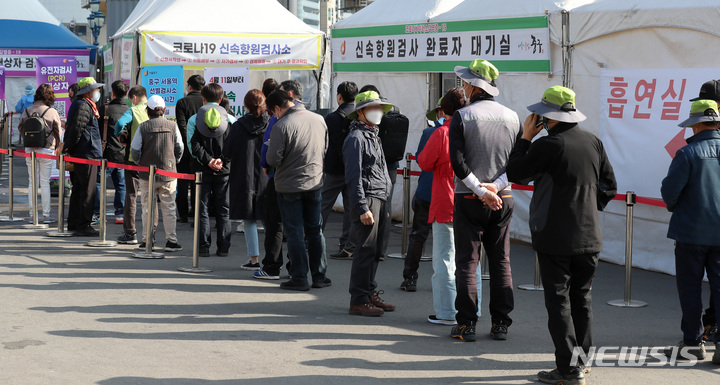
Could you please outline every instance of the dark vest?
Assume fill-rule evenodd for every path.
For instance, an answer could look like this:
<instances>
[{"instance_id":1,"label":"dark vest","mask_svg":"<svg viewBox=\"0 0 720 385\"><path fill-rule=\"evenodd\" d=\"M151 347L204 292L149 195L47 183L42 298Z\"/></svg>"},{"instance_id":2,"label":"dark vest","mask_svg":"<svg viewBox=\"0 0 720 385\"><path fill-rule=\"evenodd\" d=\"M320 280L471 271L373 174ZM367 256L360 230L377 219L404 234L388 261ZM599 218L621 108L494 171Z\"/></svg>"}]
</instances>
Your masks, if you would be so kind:
<instances>
[{"instance_id":1,"label":"dark vest","mask_svg":"<svg viewBox=\"0 0 720 385\"><path fill-rule=\"evenodd\" d=\"M139 126L138 131L142 138L142 146L141 157L138 164L141 166L147 166L154 165L159 169L171 172L177 172L177 162L174 151L176 140L176 123L162 118L155 118L144 122ZM176 179L158 175L156 180L161 181L168 181ZM139 172L140 179L148 179L148 173Z\"/></svg>"}]
</instances>

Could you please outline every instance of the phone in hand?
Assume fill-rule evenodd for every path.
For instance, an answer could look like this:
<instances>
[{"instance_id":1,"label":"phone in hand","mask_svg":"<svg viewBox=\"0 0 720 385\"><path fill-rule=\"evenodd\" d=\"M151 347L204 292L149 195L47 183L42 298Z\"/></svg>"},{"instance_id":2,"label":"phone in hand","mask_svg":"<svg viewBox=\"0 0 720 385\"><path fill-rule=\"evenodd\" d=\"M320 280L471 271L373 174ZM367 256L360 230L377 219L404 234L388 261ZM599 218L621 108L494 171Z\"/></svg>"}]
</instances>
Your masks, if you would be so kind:
<instances>
[{"instance_id":1,"label":"phone in hand","mask_svg":"<svg viewBox=\"0 0 720 385\"><path fill-rule=\"evenodd\" d=\"M543 127L548 120L546 117L539 115L536 114L537 119L536 122L536 128L538 128Z\"/></svg>"}]
</instances>

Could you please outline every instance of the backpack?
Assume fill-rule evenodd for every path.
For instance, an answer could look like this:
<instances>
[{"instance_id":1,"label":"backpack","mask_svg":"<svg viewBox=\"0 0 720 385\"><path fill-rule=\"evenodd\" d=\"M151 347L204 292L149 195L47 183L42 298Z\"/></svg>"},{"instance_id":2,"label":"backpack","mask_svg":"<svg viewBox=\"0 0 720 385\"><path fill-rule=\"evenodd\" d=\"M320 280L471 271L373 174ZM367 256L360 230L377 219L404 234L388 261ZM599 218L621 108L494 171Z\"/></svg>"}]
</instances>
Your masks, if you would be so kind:
<instances>
[{"instance_id":1,"label":"backpack","mask_svg":"<svg viewBox=\"0 0 720 385\"><path fill-rule=\"evenodd\" d=\"M47 124L43 117L52 107L48 107L40 116L36 111L31 115L26 111L28 118L23 124L23 142L25 147L45 147L47 136Z\"/></svg>"},{"instance_id":2,"label":"backpack","mask_svg":"<svg viewBox=\"0 0 720 385\"><path fill-rule=\"evenodd\" d=\"M346 138L350 131L350 126L352 122L352 120L348 118L346 113L343 109L338 109L337 111L339 115L343 118L343 127L342 131L343 137L343 142L345 138Z\"/></svg>"},{"instance_id":3,"label":"backpack","mask_svg":"<svg viewBox=\"0 0 720 385\"><path fill-rule=\"evenodd\" d=\"M403 160L405 156L405 152L409 130L409 119L404 115L395 111L391 111L384 115L379 126L379 137L381 141L384 154L388 164Z\"/></svg>"}]
</instances>

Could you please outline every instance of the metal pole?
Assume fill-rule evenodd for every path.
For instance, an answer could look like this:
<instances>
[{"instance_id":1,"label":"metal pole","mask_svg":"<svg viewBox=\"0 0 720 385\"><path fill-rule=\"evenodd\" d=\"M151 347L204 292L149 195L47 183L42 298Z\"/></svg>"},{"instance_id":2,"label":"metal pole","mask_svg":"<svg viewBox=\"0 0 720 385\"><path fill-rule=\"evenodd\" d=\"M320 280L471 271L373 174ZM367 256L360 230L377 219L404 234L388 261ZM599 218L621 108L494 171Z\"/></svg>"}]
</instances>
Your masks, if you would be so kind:
<instances>
[{"instance_id":1,"label":"metal pole","mask_svg":"<svg viewBox=\"0 0 720 385\"><path fill-rule=\"evenodd\" d=\"M153 252L154 236L154 206L156 198L155 189L155 174L156 166L150 164L149 169L147 200L148 200L147 206L146 227L146 233L145 240L146 246L144 252L136 252L131 255L135 258L146 259L160 259L164 258L164 254L162 253Z\"/></svg>"},{"instance_id":2,"label":"metal pole","mask_svg":"<svg viewBox=\"0 0 720 385\"><path fill-rule=\"evenodd\" d=\"M32 213L32 224L28 224L22 225L22 229L46 229L50 226L46 224L39 224L38 215L37 198L37 192L38 186L37 181L36 152L34 150L31 152L30 183L29 189L31 202L30 202Z\"/></svg>"},{"instance_id":3,"label":"metal pole","mask_svg":"<svg viewBox=\"0 0 720 385\"><path fill-rule=\"evenodd\" d=\"M530 284L522 285L518 286L519 289L529 291L543 291L544 289L541 284L539 261L537 253L535 253L535 264L534 279L534 283Z\"/></svg>"},{"instance_id":4,"label":"metal pole","mask_svg":"<svg viewBox=\"0 0 720 385\"><path fill-rule=\"evenodd\" d=\"M58 227L57 231L51 231L47 233L47 236L54 237L68 237L73 236L73 233L65 231L64 217L65 205L65 167L64 154L59 154L58 166L59 170L59 180L58 203L58 215L57 219L58 223Z\"/></svg>"},{"instance_id":5,"label":"metal pole","mask_svg":"<svg viewBox=\"0 0 720 385\"><path fill-rule=\"evenodd\" d=\"M631 292L632 282L631 278L632 270L633 227L633 209L636 202L636 194L629 190L626 194L626 205L627 209L626 216L626 238L625 261L625 276L624 299L620 300L612 300L608 302L609 305L617 307L622 307L636 308L648 306L646 302L631 299Z\"/></svg>"},{"instance_id":6,"label":"metal pole","mask_svg":"<svg viewBox=\"0 0 720 385\"><path fill-rule=\"evenodd\" d=\"M107 220L106 222L107 190L107 162L106 158L101 160L100 179L100 195L99 199L100 205L100 222L99 241L89 241L85 246L94 247L113 247L117 246L117 242L113 241L106 241L106 228Z\"/></svg>"},{"instance_id":7,"label":"metal pole","mask_svg":"<svg viewBox=\"0 0 720 385\"><path fill-rule=\"evenodd\" d=\"M490 278L489 269L488 265L489 263L487 254L484 248L485 247L481 245L480 250L480 256L479 261L480 265L481 277L482 280L489 280Z\"/></svg>"},{"instance_id":8,"label":"metal pole","mask_svg":"<svg viewBox=\"0 0 720 385\"><path fill-rule=\"evenodd\" d=\"M200 209L199 211L202 180L202 172L196 172L195 177L195 208L194 215L193 238L193 244L192 267L179 267L178 270L183 272L198 273L207 273L212 272L212 269L204 268L199 268L199 227Z\"/></svg>"},{"instance_id":9,"label":"metal pole","mask_svg":"<svg viewBox=\"0 0 720 385\"><path fill-rule=\"evenodd\" d=\"M401 253L393 253L388 255L389 258L404 259L407 251L407 243L409 218L410 204L409 198L410 192L410 174L411 162L410 158L411 154L407 152L406 157L406 166L403 170L403 193L402 214L403 218L401 226L402 231L401 242Z\"/></svg>"},{"instance_id":10,"label":"metal pole","mask_svg":"<svg viewBox=\"0 0 720 385\"><path fill-rule=\"evenodd\" d=\"M20 221L23 219L14 217L14 169L13 165L14 151L11 146L8 150L8 186L9 190L8 194L9 200L9 210L8 217L0 218L0 221L5 222L11 222Z\"/></svg>"}]
</instances>

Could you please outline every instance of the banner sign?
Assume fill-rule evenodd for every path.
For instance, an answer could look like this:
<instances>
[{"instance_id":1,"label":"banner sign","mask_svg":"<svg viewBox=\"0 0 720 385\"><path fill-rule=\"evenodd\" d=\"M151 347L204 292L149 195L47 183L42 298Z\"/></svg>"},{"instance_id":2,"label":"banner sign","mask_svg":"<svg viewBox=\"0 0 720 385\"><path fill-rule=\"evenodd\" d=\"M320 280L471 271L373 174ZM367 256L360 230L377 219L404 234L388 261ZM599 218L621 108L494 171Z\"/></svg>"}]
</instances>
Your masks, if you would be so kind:
<instances>
[{"instance_id":1,"label":"banner sign","mask_svg":"<svg viewBox=\"0 0 720 385\"><path fill-rule=\"evenodd\" d=\"M36 79L37 85L50 84L54 90L55 96L55 101L53 106L58 112L61 119L65 119L71 103L68 91L71 85L77 82L77 66L75 57L37 57Z\"/></svg>"},{"instance_id":2,"label":"banner sign","mask_svg":"<svg viewBox=\"0 0 720 385\"><path fill-rule=\"evenodd\" d=\"M205 77L206 83L216 83L221 85L230 102L230 106L235 116L240 117L245 114L244 102L244 98L249 90L249 68L227 68L211 67L205 69Z\"/></svg>"},{"instance_id":3,"label":"banner sign","mask_svg":"<svg viewBox=\"0 0 720 385\"><path fill-rule=\"evenodd\" d=\"M534 17L401 25L338 29L332 31L333 70L337 72L452 72L455 66L461 65L466 66L473 60L481 57L492 62L502 72L550 72L550 40L548 20L546 16Z\"/></svg>"},{"instance_id":4,"label":"banner sign","mask_svg":"<svg viewBox=\"0 0 720 385\"><path fill-rule=\"evenodd\" d=\"M264 70L279 69L317 69L320 63L322 35L264 35L242 34L190 34L163 32L142 32L142 66L178 64L189 66L247 67Z\"/></svg>"},{"instance_id":5,"label":"banner sign","mask_svg":"<svg viewBox=\"0 0 720 385\"><path fill-rule=\"evenodd\" d=\"M6 76L11 77L34 77L36 74L36 58L40 56L74 57L77 64L77 75L82 77L89 76L90 67L89 54L89 50L61 50L15 49L0 49L0 64L6 69Z\"/></svg>"},{"instance_id":6,"label":"banner sign","mask_svg":"<svg viewBox=\"0 0 720 385\"><path fill-rule=\"evenodd\" d=\"M142 86L146 88L148 98L154 95L158 95L162 96L168 109L167 116L175 116L174 107L179 99L183 97L184 93L184 75L183 66L167 66L149 67L142 70Z\"/></svg>"},{"instance_id":7,"label":"banner sign","mask_svg":"<svg viewBox=\"0 0 720 385\"><path fill-rule=\"evenodd\" d=\"M112 42L108 42L108 44L102 47L103 56L104 72L111 72L113 69L113 61Z\"/></svg>"},{"instance_id":8,"label":"banner sign","mask_svg":"<svg viewBox=\"0 0 720 385\"><path fill-rule=\"evenodd\" d=\"M641 196L659 198L661 183L677 150L686 145L685 139L693 135L691 130L676 126L689 116L691 103L689 99L697 97L702 84L708 80L717 78L717 69L619 69L601 71L601 97L602 115L600 121L600 137L615 171L619 192L632 191Z\"/></svg>"},{"instance_id":9,"label":"banner sign","mask_svg":"<svg viewBox=\"0 0 720 385\"><path fill-rule=\"evenodd\" d=\"M134 36L123 36L121 41L120 66L120 78L129 84L132 84L131 80L132 76L132 64L134 41Z\"/></svg>"},{"instance_id":10,"label":"banner sign","mask_svg":"<svg viewBox=\"0 0 720 385\"><path fill-rule=\"evenodd\" d=\"M5 99L5 69L4 67L0 67L0 99ZM1 114L3 112L1 111L0 111Z\"/></svg>"}]
</instances>

